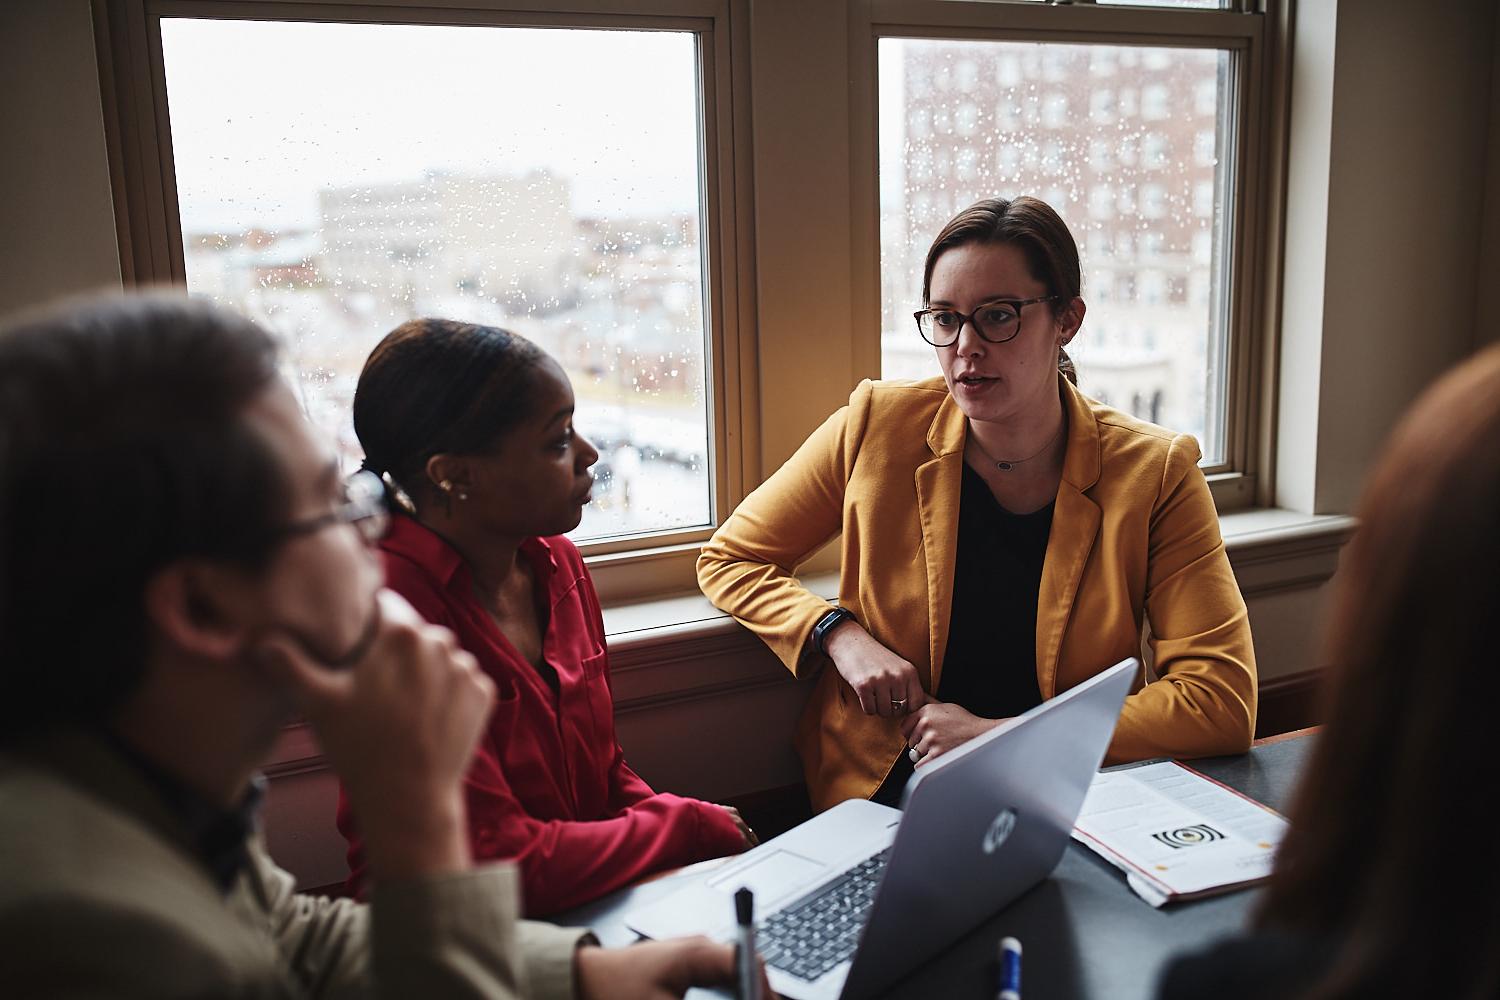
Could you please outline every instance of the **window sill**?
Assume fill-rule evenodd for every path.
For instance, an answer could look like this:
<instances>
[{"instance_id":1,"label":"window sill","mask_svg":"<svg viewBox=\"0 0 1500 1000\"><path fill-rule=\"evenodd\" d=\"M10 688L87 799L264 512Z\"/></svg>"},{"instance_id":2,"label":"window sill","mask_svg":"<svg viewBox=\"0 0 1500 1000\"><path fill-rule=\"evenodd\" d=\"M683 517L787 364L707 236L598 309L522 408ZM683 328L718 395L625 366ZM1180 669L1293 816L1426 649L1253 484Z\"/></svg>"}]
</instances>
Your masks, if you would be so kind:
<instances>
[{"instance_id":1,"label":"window sill","mask_svg":"<svg viewBox=\"0 0 1500 1000\"><path fill-rule=\"evenodd\" d=\"M1345 515L1312 515L1276 508L1232 512L1221 516L1221 529L1229 556L1245 595L1296 586L1328 578L1336 565L1337 553L1354 529L1356 519ZM607 605L603 612L613 672L642 668L671 646L670 658L700 658L743 642L746 632L699 593L689 593ZM802 583L818 595L833 601L838 591L837 571L806 576Z\"/></svg>"},{"instance_id":2,"label":"window sill","mask_svg":"<svg viewBox=\"0 0 1500 1000\"><path fill-rule=\"evenodd\" d=\"M651 599L612 603L603 609L617 713L628 715L687 701L720 697L790 683L789 674L758 640L699 593L680 593ZM1221 519L1221 531L1242 592L1249 598L1318 586L1333 575L1340 550L1354 529L1355 519L1345 515L1308 515L1280 509L1260 509L1226 514ZM322 757L308 728L300 721L288 727L272 758L270 771L278 777L322 768ZM803 577L803 583L815 593L833 601L838 593L838 573L823 572Z\"/></svg>"},{"instance_id":3,"label":"window sill","mask_svg":"<svg viewBox=\"0 0 1500 1000\"><path fill-rule=\"evenodd\" d=\"M1280 508L1257 508L1226 513L1220 517L1221 531L1231 559L1237 561L1248 553L1257 552L1272 546L1293 546L1322 543L1341 546L1353 531L1356 521L1352 516L1307 514Z\"/></svg>"}]
</instances>

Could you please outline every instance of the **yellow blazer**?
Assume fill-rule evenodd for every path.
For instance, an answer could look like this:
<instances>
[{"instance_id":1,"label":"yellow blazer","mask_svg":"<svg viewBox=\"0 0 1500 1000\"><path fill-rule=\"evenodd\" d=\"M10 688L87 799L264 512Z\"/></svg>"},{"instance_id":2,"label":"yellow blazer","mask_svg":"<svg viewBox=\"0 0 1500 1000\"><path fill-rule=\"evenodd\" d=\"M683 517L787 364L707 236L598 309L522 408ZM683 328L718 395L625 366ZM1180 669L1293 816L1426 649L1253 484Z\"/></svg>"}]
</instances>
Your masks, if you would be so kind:
<instances>
[{"instance_id":1,"label":"yellow blazer","mask_svg":"<svg viewBox=\"0 0 1500 1000\"><path fill-rule=\"evenodd\" d=\"M1228 563L1196 442L1091 401L1059 378L1068 424L1067 448L1039 590L1035 648L1038 685L1048 699L1128 656L1140 654L1144 621L1158 679L1148 685L1141 677L1126 702L1106 759L1111 763L1161 756L1186 757L1245 752L1252 738L1256 713L1256 671L1246 608ZM840 604L853 612L872 636L914 665L927 693L937 691L949 631L966 420L939 377L917 383L865 381L766 483L749 495L704 547L696 566L702 592L758 635L798 677L818 670L825 660L807 650L811 630L830 605L799 585L795 568L837 533L842 532ZM830 664L822 673L799 724L797 743L815 809L874 793L906 746L896 720L864 715L852 690Z\"/></svg>"}]
</instances>

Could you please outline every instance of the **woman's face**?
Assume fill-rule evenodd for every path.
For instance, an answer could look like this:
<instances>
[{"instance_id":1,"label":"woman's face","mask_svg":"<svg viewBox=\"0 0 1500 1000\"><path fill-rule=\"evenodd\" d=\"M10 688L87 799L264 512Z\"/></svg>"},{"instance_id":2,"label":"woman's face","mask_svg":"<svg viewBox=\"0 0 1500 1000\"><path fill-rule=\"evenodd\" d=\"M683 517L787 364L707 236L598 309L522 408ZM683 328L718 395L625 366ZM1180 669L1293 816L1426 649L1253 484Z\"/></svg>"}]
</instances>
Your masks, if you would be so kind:
<instances>
[{"instance_id":1,"label":"woman's face","mask_svg":"<svg viewBox=\"0 0 1500 1000\"><path fill-rule=\"evenodd\" d=\"M581 522L583 506L590 501L594 478L589 469L599 458L597 450L573 429L574 396L567 376L552 358L543 358L533 371L534 389L533 407L526 418L504 435L497 449L483 456L465 456L470 480L464 487L469 499L455 502L470 507L473 513L502 533L522 537L556 535L572 530Z\"/></svg>"},{"instance_id":2,"label":"woman's face","mask_svg":"<svg viewBox=\"0 0 1500 1000\"><path fill-rule=\"evenodd\" d=\"M963 413L973 421L1006 422L1028 412L1038 413L1056 393L1058 348L1071 340L1083 318L1083 301L1075 299L1058 315L1053 314L1058 302L1038 302L1021 308L1019 333L1009 341L997 345L981 338L969 322L965 322L954 345L934 349L950 393ZM1011 244L968 244L948 250L937 259L931 276L929 309L949 308L970 315L980 306L998 299L1023 300L1050 294L1047 288L1031 273L1023 251Z\"/></svg>"}]
</instances>

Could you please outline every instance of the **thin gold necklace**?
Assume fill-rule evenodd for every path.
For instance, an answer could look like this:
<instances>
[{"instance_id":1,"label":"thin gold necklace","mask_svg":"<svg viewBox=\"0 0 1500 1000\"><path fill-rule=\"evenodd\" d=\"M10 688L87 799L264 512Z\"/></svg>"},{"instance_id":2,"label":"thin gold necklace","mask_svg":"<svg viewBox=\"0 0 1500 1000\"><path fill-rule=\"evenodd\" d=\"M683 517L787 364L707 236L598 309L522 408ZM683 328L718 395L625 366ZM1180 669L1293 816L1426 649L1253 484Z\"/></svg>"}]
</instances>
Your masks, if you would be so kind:
<instances>
[{"instance_id":1,"label":"thin gold necklace","mask_svg":"<svg viewBox=\"0 0 1500 1000\"><path fill-rule=\"evenodd\" d=\"M1066 419L1064 419L1055 433L1042 447L1032 454L1024 458L1008 460L999 460L990 455L976 436L971 434L970 438L982 455L1000 471L1011 471L1018 465L1033 460L1051 447L1059 439L1066 427Z\"/></svg>"}]
</instances>

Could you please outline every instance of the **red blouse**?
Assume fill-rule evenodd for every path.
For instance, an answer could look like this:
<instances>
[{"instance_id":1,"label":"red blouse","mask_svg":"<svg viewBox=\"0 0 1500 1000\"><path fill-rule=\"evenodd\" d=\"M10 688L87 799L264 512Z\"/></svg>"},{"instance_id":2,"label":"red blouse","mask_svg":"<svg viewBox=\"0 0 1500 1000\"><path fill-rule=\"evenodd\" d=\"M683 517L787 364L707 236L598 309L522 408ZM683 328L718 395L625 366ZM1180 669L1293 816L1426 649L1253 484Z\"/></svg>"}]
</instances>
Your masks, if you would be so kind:
<instances>
[{"instance_id":1,"label":"red blouse","mask_svg":"<svg viewBox=\"0 0 1500 1000\"><path fill-rule=\"evenodd\" d=\"M582 904L654 872L743 850L743 838L726 810L714 804L653 791L627 764L616 738L602 618L596 593L576 547L563 536L527 539L519 552L530 561L546 610L543 657L557 672L557 692L514 648L473 594L470 574L461 556L442 538L409 517L397 517L381 546L388 584L431 621L451 629L497 685L497 702L465 782L472 852L477 859L513 859L520 865L526 914L539 917ZM349 890L362 895L371 875L345 792L341 787L337 825L348 841Z\"/></svg>"}]
</instances>

